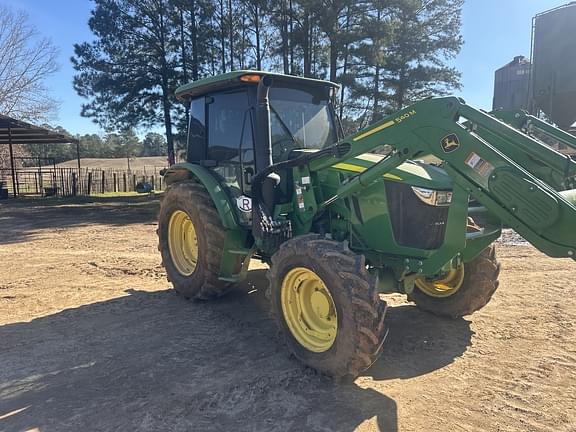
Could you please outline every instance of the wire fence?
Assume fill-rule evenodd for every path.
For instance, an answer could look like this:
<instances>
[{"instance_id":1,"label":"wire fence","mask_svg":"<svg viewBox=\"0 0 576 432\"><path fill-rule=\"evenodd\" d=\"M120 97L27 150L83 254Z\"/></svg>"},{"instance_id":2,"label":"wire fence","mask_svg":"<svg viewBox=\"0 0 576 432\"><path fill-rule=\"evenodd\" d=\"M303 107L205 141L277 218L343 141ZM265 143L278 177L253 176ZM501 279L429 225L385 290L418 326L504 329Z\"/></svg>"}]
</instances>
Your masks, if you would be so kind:
<instances>
[{"instance_id":1,"label":"wire fence","mask_svg":"<svg viewBox=\"0 0 576 432\"><path fill-rule=\"evenodd\" d=\"M165 167L146 167L136 170L101 169L89 168L67 168L36 167L32 168L18 168L13 179L11 169L0 169L0 199L15 196L55 196L64 197L124 192L131 192L139 190L162 190L164 186L160 170Z\"/></svg>"}]
</instances>

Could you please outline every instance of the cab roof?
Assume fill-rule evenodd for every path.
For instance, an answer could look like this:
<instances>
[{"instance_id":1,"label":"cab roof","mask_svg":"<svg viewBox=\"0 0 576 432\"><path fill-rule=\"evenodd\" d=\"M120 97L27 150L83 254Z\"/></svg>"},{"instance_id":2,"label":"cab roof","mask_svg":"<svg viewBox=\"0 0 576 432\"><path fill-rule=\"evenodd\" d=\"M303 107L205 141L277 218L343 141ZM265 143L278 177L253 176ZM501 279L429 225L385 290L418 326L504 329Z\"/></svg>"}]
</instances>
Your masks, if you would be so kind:
<instances>
[{"instance_id":1,"label":"cab roof","mask_svg":"<svg viewBox=\"0 0 576 432\"><path fill-rule=\"evenodd\" d=\"M337 84L329 81L295 76L269 72L253 70L239 70L201 79L181 86L177 88L175 94L178 99L184 100L203 95L210 92L234 86L240 84L254 84L258 83L260 77L266 75L271 76L279 81L290 82L297 82L302 84L317 85L332 87L337 89L341 86Z\"/></svg>"}]
</instances>

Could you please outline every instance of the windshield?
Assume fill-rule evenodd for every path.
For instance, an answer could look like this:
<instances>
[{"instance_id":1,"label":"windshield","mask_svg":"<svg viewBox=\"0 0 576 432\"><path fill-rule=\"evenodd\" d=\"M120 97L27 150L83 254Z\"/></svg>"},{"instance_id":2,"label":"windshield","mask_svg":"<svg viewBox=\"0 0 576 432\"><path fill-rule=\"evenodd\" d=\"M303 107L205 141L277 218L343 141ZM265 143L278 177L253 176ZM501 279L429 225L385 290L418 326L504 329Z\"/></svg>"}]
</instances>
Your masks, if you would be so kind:
<instances>
[{"instance_id":1,"label":"windshield","mask_svg":"<svg viewBox=\"0 0 576 432\"><path fill-rule=\"evenodd\" d=\"M275 161L288 158L291 150L296 149L319 149L332 144L336 142L336 133L329 106L329 98L327 88L309 89L301 89L278 87L271 87L270 92L270 103L271 109L270 120L273 155Z\"/></svg>"}]
</instances>

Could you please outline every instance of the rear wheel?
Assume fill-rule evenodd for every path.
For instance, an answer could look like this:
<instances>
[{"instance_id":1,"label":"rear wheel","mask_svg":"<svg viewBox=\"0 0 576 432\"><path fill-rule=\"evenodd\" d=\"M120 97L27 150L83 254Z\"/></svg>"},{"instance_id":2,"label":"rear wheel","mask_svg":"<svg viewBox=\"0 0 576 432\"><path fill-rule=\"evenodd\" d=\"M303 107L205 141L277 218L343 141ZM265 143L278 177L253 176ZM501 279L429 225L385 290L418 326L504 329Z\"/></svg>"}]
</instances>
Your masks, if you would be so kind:
<instances>
[{"instance_id":1,"label":"rear wheel","mask_svg":"<svg viewBox=\"0 0 576 432\"><path fill-rule=\"evenodd\" d=\"M229 289L230 284L219 280L218 275L224 244L225 233L216 209L209 195L202 185L192 182L182 182L173 185L167 190L162 201L158 224L159 248L168 279L173 285L177 292L187 298L198 299L208 299L221 296Z\"/></svg>"},{"instance_id":2,"label":"rear wheel","mask_svg":"<svg viewBox=\"0 0 576 432\"><path fill-rule=\"evenodd\" d=\"M435 279L423 278L416 280L413 292L409 295L409 299L415 303L420 308L438 315L456 318L471 314L485 306L490 300L499 285L498 279L500 270L500 265L496 257L495 246L491 245L482 252L477 258L454 269L446 274Z\"/></svg>"},{"instance_id":3,"label":"rear wheel","mask_svg":"<svg viewBox=\"0 0 576 432\"><path fill-rule=\"evenodd\" d=\"M323 373L336 377L355 377L370 366L380 355L387 332L384 323L386 303L379 298L374 279L367 272L363 256L354 254L342 243L326 240L317 235L304 235L285 242L273 257L269 273L272 312L290 350L302 362Z\"/></svg>"}]
</instances>

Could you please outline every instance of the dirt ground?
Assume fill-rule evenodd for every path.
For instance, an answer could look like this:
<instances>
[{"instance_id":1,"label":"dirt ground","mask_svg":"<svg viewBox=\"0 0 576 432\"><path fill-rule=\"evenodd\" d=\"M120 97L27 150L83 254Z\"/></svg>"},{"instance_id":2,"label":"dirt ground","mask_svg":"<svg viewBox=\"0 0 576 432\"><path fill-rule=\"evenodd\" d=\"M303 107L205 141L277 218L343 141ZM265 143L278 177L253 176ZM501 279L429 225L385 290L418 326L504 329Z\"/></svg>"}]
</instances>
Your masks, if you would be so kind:
<instances>
[{"instance_id":1,"label":"dirt ground","mask_svg":"<svg viewBox=\"0 0 576 432\"><path fill-rule=\"evenodd\" d=\"M467 319L445 320L420 311L400 296L388 296L390 332L382 358L352 384L336 384L306 368L291 358L276 336L264 294L266 283L263 265L255 265L247 282L220 301L195 303L179 298L167 284L156 247L155 221L159 201L146 197L78 201L71 205L56 201L0 204L0 431L527 431L576 431L576 262L550 259L516 240L498 245L503 268L500 289L487 307Z\"/></svg>"}]
</instances>

